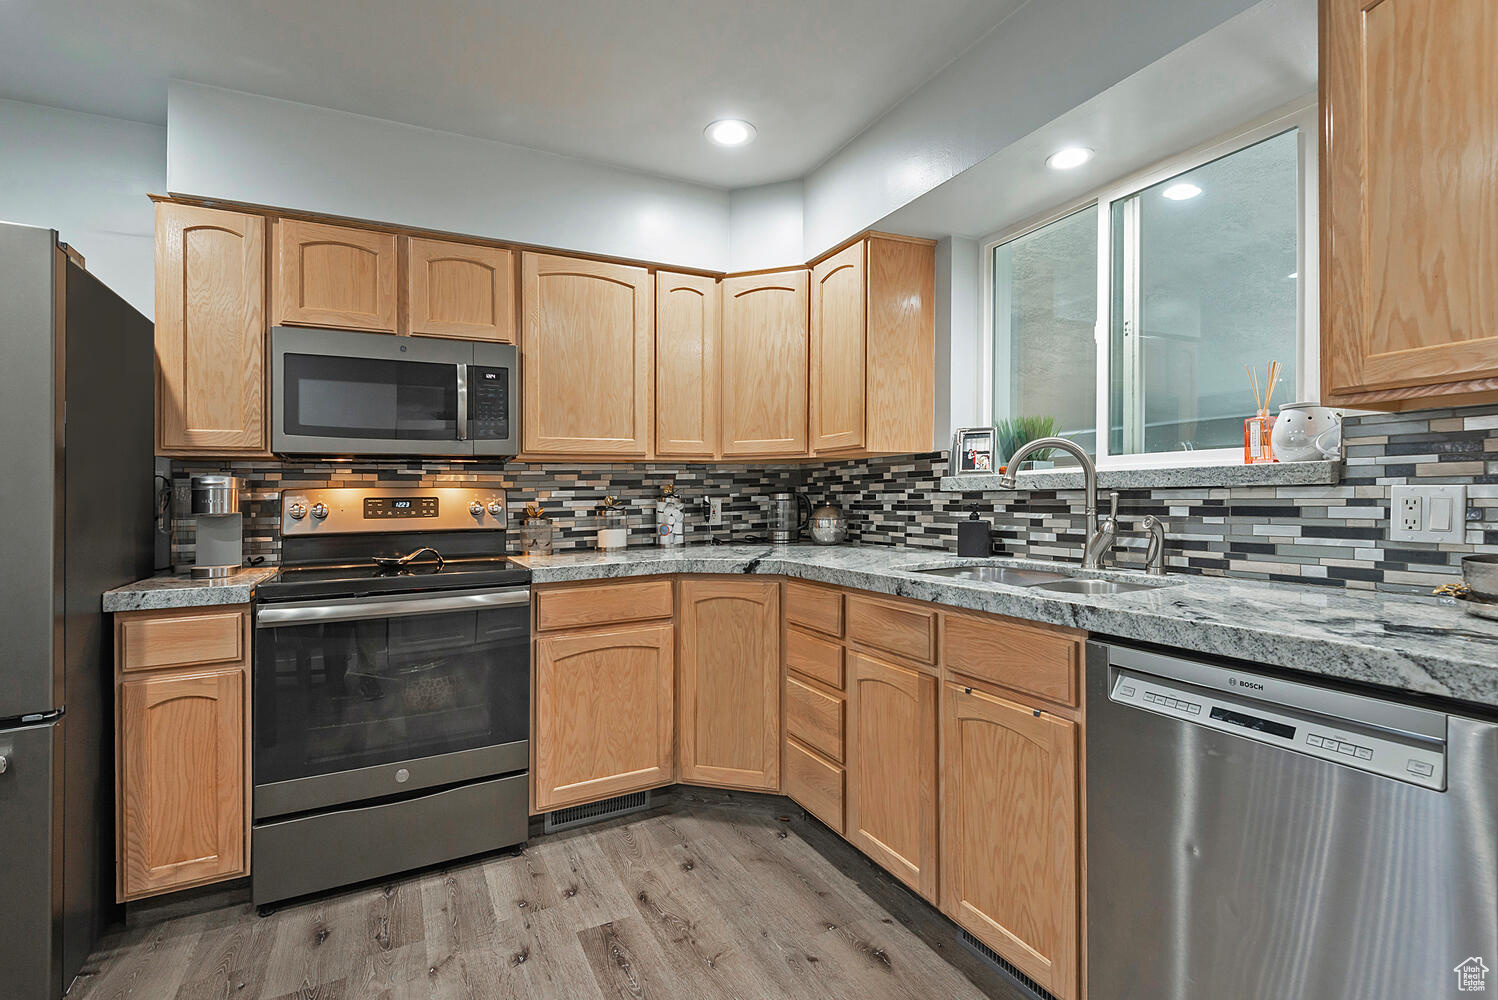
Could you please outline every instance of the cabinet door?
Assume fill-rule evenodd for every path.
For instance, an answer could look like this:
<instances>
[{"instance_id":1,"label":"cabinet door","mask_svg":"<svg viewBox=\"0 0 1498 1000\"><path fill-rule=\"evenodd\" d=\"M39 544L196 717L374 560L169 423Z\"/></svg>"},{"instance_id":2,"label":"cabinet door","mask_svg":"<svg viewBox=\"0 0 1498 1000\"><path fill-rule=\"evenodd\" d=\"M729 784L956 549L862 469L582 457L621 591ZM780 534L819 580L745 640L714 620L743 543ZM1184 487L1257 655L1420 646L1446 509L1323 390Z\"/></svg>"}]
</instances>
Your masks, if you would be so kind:
<instances>
[{"instance_id":1,"label":"cabinet door","mask_svg":"<svg viewBox=\"0 0 1498 1000\"><path fill-rule=\"evenodd\" d=\"M650 274L641 268L526 252L522 257L524 450L530 454L646 456L651 444L653 365L653 286Z\"/></svg>"},{"instance_id":2,"label":"cabinet door","mask_svg":"<svg viewBox=\"0 0 1498 1000\"><path fill-rule=\"evenodd\" d=\"M1043 712L949 682L943 687L941 776L941 907L946 914L1059 998L1069 1000L1077 995L1079 937L1076 724Z\"/></svg>"},{"instance_id":3,"label":"cabinet door","mask_svg":"<svg viewBox=\"0 0 1498 1000\"><path fill-rule=\"evenodd\" d=\"M241 874L245 869L245 821L244 672L237 667L217 670L171 672L127 678L120 686L120 731L122 899L130 899Z\"/></svg>"},{"instance_id":4,"label":"cabinet door","mask_svg":"<svg viewBox=\"0 0 1498 1000\"><path fill-rule=\"evenodd\" d=\"M937 899L937 682L935 676L859 652L853 653L849 688L848 783L848 828L851 842L928 900Z\"/></svg>"},{"instance_id":5,"label":"cabinet door","mask_svg":"<svg viewBox=\"0 0 1498 1000\"><path fill-rule=\"evenodd\" d=\"M681 628L680 705L681 709L680 768L682 781L750 789L779 790L780 687L779 654L779 587L774 581L683 580L679 605Z\"/></svg>"},{"instance_id":6,"label":"cabinet door","mask_svg":"<svg viewBox=\"0 0 1498 1000\"><path fill-rule=\"evenodd\" d=\"M156 203L155 338L158 378L157 452L164 454L197 453L263 453L267 447L265 415L265 220L258 216L178 204Z\"/></svg>"},{"instance_id":7,"label":"cabinet door","mask_svg":"<svg viewBox=\"0 0 1498 1000\"><path fill-rule=\"evenodd\" d=\"M1498 161L1498 7L1489 0L1384 0L1378 3L1326 0L1321 5L1323 150L1322 157L1322 363L1325 402L1360 402L1359 393L1371 390L1389 399L1498 388L1498 256L1498 197L1493 196ZM1440 387L1475 380L1485 383Z\"/></svg>"},{"instance_id":8,"label":"cabinet door","mask_svg":"<svg viewBox=\"0 0 1498 1000\"><path fill-rule=\"evenodd\" d=\"M861 447L865 441L865 242L860 241L815 266L811 278L811 325L810 398L811 448L815 452L835 451Z\"/></svg>"},{"instance_id":9,"label":"cabinet door","mask_svg":"<svg viewBox=\"0 0 1498 1000\"><path fill-rule=\"evenodd\" d=\"M665 625L605 629L539 638L535 641L533 756L534 811L546 811L670 783L673 779L673 628Z\"/></svg>"},{"instance_id":10,"label":"cabinet door","mask_svg":"<svg viewBox=\"0 0 1498 1000\"><path fill-rule=\"evenodd\" d=\"M515 316L513 288L514 278L512 254L507 249L407 237L409 332L414 335L514 343Z\"/></svg>"},{"instance_id":11,"label":"cabinet door","mask_svg":"<svg viewBox=\"0 0 1498 1000\"><path fill-rule=\"evenodd\" d=\"M798 269L763 275L732 277L723 279L722 406L722 452L723 456L805 455L807 446L808 308L808 271Z\"/></svg>"},{"instance_id":12,"label":"cabinet door","mask_svg":"<svg viewBox=\"0 0 1498 1000\"><path fill-rule=\"evenodd\" d=\"M656 274L656 454L697 458L713 458L718 447L720 291L717 279L661 271Z\"/></svg>"},{"instance_id":13,"label":"cabinet door","mask_svg":"<svg viewBox=\"0 0 1498 1000\"><path fill-rule=\"evenodd\" d=\"M397 237L392 234L297 220L280 219L275 222L276 262L274 280L276 325L296 325L395 333L397 329Z\"/></svg>"}]
</instances>

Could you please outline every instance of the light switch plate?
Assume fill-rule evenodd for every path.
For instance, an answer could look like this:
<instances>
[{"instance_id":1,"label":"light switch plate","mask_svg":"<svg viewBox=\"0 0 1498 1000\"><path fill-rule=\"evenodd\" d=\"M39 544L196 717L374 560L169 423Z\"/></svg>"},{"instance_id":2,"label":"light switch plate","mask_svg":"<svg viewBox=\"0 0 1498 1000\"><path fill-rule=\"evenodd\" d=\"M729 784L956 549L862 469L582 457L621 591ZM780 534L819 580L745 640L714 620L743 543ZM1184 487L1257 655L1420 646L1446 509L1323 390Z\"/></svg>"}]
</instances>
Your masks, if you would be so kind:
<instances>
[{"instance_id":1,"label":"light switch plate","mask_svg":"<svg viewBox=\"0 0 1498 1000\"><path fill-rule=\"evenodd\" d=\"M1467 496L1465 485L1432 485L1428 486L1391 486L1390 541L1407 541L1461 543L1465 541Z\"/></svg>"}]
</instances>

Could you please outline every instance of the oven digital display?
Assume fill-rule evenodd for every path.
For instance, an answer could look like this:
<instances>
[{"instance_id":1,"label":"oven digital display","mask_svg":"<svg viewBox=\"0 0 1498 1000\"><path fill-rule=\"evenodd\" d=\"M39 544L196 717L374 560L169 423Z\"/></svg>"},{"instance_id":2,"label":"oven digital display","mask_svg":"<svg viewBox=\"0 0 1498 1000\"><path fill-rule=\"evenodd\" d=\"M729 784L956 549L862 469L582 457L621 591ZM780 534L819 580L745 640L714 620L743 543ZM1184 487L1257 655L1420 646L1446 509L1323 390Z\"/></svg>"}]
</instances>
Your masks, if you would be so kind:
<instances>
[{"instance_id":1,"label":"oven digital display","mask_svg":"<svg viewBox=\"0 0 1498 1000\"><path fill-rule=\"evenodd\" d=\"M364 497L363 510L365 519L410 518L437 517L439 512L437 497L427 496L421 497L381 498L373 497Z\"/></svg>"}]
</instances>

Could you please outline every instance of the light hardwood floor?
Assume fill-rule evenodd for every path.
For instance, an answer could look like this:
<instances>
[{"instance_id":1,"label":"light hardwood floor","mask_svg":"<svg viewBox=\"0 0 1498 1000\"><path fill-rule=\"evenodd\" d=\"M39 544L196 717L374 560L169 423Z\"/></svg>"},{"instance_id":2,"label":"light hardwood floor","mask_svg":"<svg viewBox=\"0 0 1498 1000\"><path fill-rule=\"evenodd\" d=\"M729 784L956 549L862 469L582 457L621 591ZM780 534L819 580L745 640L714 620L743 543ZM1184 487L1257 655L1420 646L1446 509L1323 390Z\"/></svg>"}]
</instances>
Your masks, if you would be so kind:
<instances>
[{"instance_id":1,"label":"light hardwood floor","mask_svg":"<svg viewBox=\"0 0 1498 1000\"><path fill-rule=\"evenodd\" d=\"M534 839L521 854L494 856L284 908L261 919L247 902L183 916L136 912L129 927L106 937L70 996L84 1000L326 1000L434 998L573 1000L616 998L912 1000L927 998L1020 1000L1021 995L956 945L951 925L821 826L779 800L720 801L683 794L654 812Z\"/></svg>"}]
</instances>

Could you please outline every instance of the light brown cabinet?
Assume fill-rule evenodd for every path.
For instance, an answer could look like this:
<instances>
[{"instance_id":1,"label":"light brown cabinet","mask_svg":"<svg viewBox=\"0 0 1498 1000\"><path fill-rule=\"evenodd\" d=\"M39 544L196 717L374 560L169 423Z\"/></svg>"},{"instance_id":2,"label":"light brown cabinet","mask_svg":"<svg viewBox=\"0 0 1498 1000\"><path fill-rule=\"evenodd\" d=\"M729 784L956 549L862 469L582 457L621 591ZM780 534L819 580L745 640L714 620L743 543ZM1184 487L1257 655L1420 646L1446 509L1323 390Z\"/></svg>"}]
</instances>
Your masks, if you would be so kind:
<instances>
[{"instance_id":1,"label":"light brown cabinet","mask_svg":"<svg viewBox=\"0 0 1498 1000\"><path fill-rule=\"evenodd\" d=\"M780 717L780 617L779 584L773 580L687 579L680 584L679 616L680 624L680 777L685 782L740 788L779 790Z\"/></svg>"},{"instance_id":2,"label":"light brown cabinet","mask_svg":"<svg viewBox=\"0 0 1498 1000\"><path fill-rule=\"evenodd\" d=\"M644 268L527 252L522 255L522 287L523 451L536 455L597 455L643 458L650 453L653 405L653 280Z\"/></svg>"},{"instance_id":3,"label":"light brown cabinet","mask_svg":"<svg viewBox=\"0 0 1498 1000\"><path fill-rule=\"evenodd\" d=\"M510 250L406 236L406 279L408 310L407 332L413 335L515 343L514 262Z\"/></svg>"},{"instance_id":4,"label":"light brown cabinet","mask_svg":"<svg viewBox=\"0 0 1498 1000\"><path fill-rule=\"evenodd\" d=\"M155 344L157 370L157 453L166 455L223 454L262 454L267 450L265 374L266 327L265 322L265 220L259 216L159 201L156 205Z\"/></svg>"},{"instance_id":5,"label":"light brown cabinet","mask_svg":"<svg viewBox=\"0 0 1498 1000\"><path fill-rule=\"evenodd\" d=\"M533 710L533 811L542 812L671 783L674 779L674 699L673 628L669 623L595 628L573 633L540 636L535 640Z\"/></svg>"},{"instance_id":6,"label":"light brown cabinet","mask_svg":"<svg viewBox=\"0 0 1498 1000\"><path fill-rule=\"evenodd\" d=\"M1498 8L1488 0L1384 0L1375 4L1350 0L1322 0L1320 9L1322 150L1321 155L1321 363L1324 403L1401 410L1429 397L1454 396L1461 402L1498 397L1498 239L1498 61Z\"/></svg>"},{"instance_id":7,"label":"light brown cabinet","mask_svg":"<svg viewBox=\"0 0 1498 1000\"><path fill-rule=\"evenodd\" d=\"M722 282L721 453L724 457L793 456L807 453L808 295L809 273L804 267L758 275L726 277Z\"/></svg>"},{"instance_id":8,"label":"light brown cabinet","mask_svg":"<svg viewBox=\"0 0 1498 1000\"><path fill-rule=\"evenodd\" d=\"M166 612L135 612L116 616L116 670L117 898L124 901L240 876L248 872L248 717L247 694L248 608L233 607ZM195 645L204 649L199 662L190 666Z\"/></svg>"},{"instance_id":9,"label":"light brown cabinet","mask_svg":"<svg viewBox=\"0 0 1498 1000\"><path fill-rule=\"evenodd\" d=\"M273 224L275 244L273 286L275 325L296 325L394 333L398 331L398 239L394 234L282 217Z\"/></svg>"},{"instance_id":10,"label":"light brown cabinet","mask_svg":"<svg viewBox=\"0 0 1498 1000\"><path fill-rule=\"evenodd\" d=\"M719 397L720 287L716 278L661 271L656 273L656 407L655 450L658 455L688 458L714 458L719 446Z\"/></svg>"},{"instance_id":11,"label":"light brown cabinet","mask_svg":"<svg viewBox=\"0 0 1498 1000\"><path fill-rule=\"evenodd\" d=\"M943 688L940 788L941 910L1061 1000L1078 996L1080 921L1077 758L1079 751L1076 723L1010 698L948 679Z\"/></svg>"},{"instance_id":12,"label":"light brown cabinet","mask_svg":"<svg viewBox=\"0 0 1498 1000\"><path fill-rule=\"evenodd\" d=\"M862 652L850 653L847 824L852 843L928 900L937 900L937 679L933 674Z\"/></svg>"},{"instance_id":13,"label":"light brown cabinet","mask_svg":"<svg viewBox=\"0 0 1498 1000\"><path fill-rule=\"evenodd\" d=\"M934 369L934 245L929 242L872 235L817 263L812 271L810 310L810 448L814 452L902 453L928 451L933 447L934 413L934 382L912 375Z\"/></svg>"}]
</instances>

